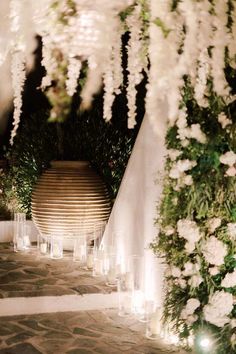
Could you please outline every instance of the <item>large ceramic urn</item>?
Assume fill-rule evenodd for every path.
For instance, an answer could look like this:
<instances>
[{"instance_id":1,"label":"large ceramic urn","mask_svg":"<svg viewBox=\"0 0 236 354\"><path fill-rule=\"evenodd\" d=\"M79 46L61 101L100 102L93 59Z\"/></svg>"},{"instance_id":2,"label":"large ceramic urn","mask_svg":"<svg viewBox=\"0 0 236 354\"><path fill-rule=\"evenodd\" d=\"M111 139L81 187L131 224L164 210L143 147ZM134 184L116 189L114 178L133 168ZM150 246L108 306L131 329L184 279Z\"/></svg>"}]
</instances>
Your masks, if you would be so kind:
<instances>
[{"instance_id":1,"label":"large ceramic urn","mask_svg":"<svg viewBox=\"0 0 236 354\"><path fill-rule=\"evenodd\" d=\"M104 183L91 167L87 161L53 161L49 169L44 172L36 184L32 194L32 218L41 233L47 235L53 234L58 235L78 234L82 230L89 236L93 237L94 228L101 223L107 221L111 210L111 205L107 189Z\"/></svg>"}]
</instances>

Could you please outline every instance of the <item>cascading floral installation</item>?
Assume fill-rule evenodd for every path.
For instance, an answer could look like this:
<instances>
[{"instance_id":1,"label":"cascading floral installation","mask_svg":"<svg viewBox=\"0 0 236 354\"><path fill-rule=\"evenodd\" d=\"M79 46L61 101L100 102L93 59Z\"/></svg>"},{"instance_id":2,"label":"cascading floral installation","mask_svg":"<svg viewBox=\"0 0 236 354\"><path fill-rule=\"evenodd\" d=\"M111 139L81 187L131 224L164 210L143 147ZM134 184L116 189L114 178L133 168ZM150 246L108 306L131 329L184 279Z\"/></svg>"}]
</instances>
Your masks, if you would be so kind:
<instances>
[{"instance_id":1,"label":"cascading floral installation","mask_svg":"<svg viewBox=\"0 0 236 354\"><path fill-rule=\"evenodd\" d=\"M236 261L235 257L236 221L236 194L235 187L236 165L236 105L235 101L236 39L236 0L99 0L39 0L24 0L24 5L31 4L36 33L42 37L43 49L43 62L46 72L42 84L52 105L51 120L60 121L68 117L72 96L76 90L81 71L86 63L87 75L81 95L83 107L88 107L103 81L104 87L104 117L107 122L112 118L112 103L122 84L121 35L128 30L130 34L127 47L128 59L127 69L128 73L127 95L128 107L128 127L135 126L136 97L135 90L146 70L148 78L146 104L146 111L155 131L162 137L166 135L166 142L169 152L166 163L167 176L164 181L163 198L159 208L159 236L153 247L155 251L162 254L168 266L165 317L172 322L181 338L187 338L193 333L197 337L206 332L212 337L213 353L234 353L236 346ZM14 68L14 76L16 120L15 128L18 124L21 103L20 96L23 80L21 60ZM23 0L10 0L13 9ZM13 24L19 14L12 16Z\"/></svg>"},{"instance_id":2,"label":"cascading floral installation","mask_svg":"<svg viewBox=\"0 0 236 354\"><path fill-rule=\"evenodd\" d=\"M168 149L162 199L158 206L158 238L152 245L155 252L162 255L167 265L166 276L166 290L164 316L169 326L178 333L183 342L194 335L195 339L195 349L197 353L235 353L236 349L236 187L235 179L236 173L236 103L235 99L236 53L235 31L236 25L236 4L232 1L177 1L170 16L177 16L174 24L165 21L167 17L166 4L162 3L163 16L158 19L158 28L151 28L162 38L162 47L172 51L171 38L167 31L176 31L173 35L178 41L178 48L175 64L171 55L170 63L162 76L165 97L169 102L169 121L167 126L166 143ZM151 48L150 59L158 57L158 44ZM153 106L159 104L153 100L158 94L151 91L150 99ZM171 70L175 80L175 87L170 85L172 81ZM168 91L170 96L177 98L172 101L168 99ZM157 9L160 15L161 6ZM154 72L150 79L154 80ZM166 61L169 54L165 53ZM154 109L152 113L155 122ZM156 90L161 88L155 85Z\"/></svg>"}]
</instances>

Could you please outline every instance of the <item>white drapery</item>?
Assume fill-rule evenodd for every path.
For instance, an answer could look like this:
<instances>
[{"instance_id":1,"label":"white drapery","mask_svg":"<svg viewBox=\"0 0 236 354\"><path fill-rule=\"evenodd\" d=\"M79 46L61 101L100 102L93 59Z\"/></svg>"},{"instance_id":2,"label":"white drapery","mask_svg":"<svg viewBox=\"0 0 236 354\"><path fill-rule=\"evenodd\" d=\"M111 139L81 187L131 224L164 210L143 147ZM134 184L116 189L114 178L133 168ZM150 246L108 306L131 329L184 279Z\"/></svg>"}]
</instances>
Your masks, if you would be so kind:
<instances>
[{"instance_id":1,"label":"white drapery","mask_svg":"<svg viewBox=\"0 0 236 354\"><path fill-rule=\"evenodd\" d=\"M149 246L158 233L158 231L154 223L157 216L156 209L156 205L160 197L162 189L161 176L163 175L164 163L166 151L164 141L164 136L156 136L148 118L145 117L141 127L130 158L110 217L103 238L103 245L106 247L113 245L115 248L118 256L125 264L130 255L139 255L144 257L144 290L147 297L151 299L155 298L160 306L163 298L163 274L164 266L161 260L155 256Z\"/></svg>"}]
</instances>

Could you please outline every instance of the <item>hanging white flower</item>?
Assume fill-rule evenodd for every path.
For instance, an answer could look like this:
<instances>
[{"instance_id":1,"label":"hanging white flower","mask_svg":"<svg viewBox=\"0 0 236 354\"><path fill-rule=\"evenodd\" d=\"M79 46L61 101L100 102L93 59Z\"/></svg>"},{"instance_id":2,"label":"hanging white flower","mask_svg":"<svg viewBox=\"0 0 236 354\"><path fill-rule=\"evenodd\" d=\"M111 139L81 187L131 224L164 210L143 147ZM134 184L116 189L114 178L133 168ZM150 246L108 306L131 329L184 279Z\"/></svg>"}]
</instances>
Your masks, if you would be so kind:
<instances>
[{"instance_id":1,"label":"hanging white flower","mask_svg":"<svg viewBox=\"0 0 236 354\"><path fill-rule=\"evenodd\" d=\"M67 75L68 77L66 81L66 86L67 92L69 96L73 96L76 91L78 83L78 80L79 78L82 65L81 61L78 59L73 57L69 57L68 68L68 73Z\"/></svg>"},{"instance_id":2,"label":"hanging white flower","mask_svg":"<svg viewBox=\"0 0 236 354\"><path fill-rule=\"evenodd\" d=\"M236 270L233 270L235 271L231 273L227 273L221 283L221 286L227 288L231 287L235 287L236 285Z\"/></svg>"},{"instance_id":3,"label":"hanging white flower","mask_svg":"<svg viewBox=\"0 0 236 354\"><path fill-rule=\"evenodd\" d=\"M141 56L142 51L141 26L141 22L140 18L141 14L141 5L136 5L134 9L132 14L127 18L127 24L129 29L130 35L129 42L127 46L128 56L128 62L127 69L129 73L128 76L127 97L128 103L128 128L133 128L136 123L135 119L136 115L136 87L141 81L143 77L142 72L146 64Z\"/></svg>"},{"instance_id":4,"label":"hanging white flower","mask_svg":"<svg viewBox=\"0 0 236 354\"><path fill-rule=\"evenodd\" d=\"M231 124L232 124L232 120L229 119L224 112L221 112L218 116L218 121L221 125L224 130L225 128L225 127Z\"/></svg>"},{"instance_id":5,"label":"hanging white flower","mask_svg":"<svg viewBox=\"0 0 236 354\"><path fill-rule=\"evenodd\" d=\"M223 291L216 291L209 299L209 300L208 304L204 306L203 310L204 316L206 321L219 327L223 327L226 324L230 322L230 318L228 316L231 312L233 308L233 298L232 294L228 293L227 293L222 290Z\"/></svg>"},{"instance_id":6,"label":"hanging white flower","mask_svg":"<svg viewBox=\"0 0 236 354\"><path fill-rule=\"evenodd\" d=\"M210 233L214 233L214 232L221 224L221 219L219 218L210 218L212 219L208 219L207 225Z\"/></svg>"},{"instance_id":7,"label":"hanging white flower","mask_svg":"<svg viewBox=\"0 0 236 354\"><path fill-rule=\"evenodd\" d=\"M219 266L223 264L224 264L224 259L227 254L227 247L222 241L218 240L215 236L212 236L207 239L207 241L203 242L202 247L202 252L204 257L207 262L213 265Z\"/></svg>"},{"instance_id":8,"label":"hanging white flower","mask_svg":"<svg viewBox=\"0 0 236 354\"><path fill-rule=\"evenodd\" d=\"M227 165L231 167L236 163L236 153L233 152L233 151L229 151L225 153L226 154L221 155L219 159L221 163Z\"/></svg>"},{"instance_id":9,"label":"hanging white flower","mask_svg":"<svg viewBox=\"0 0 236 354\"><path fill-rule=\"evenodd\" d=\"M232 240L236 240L236 223L228 223L227 226L228 233L230 237Z\"/></svg>"},{"instance_id":10,"label":"hanging white flower","mask_svg":"<svg viewBox=\"0 0 236 354\"><path fill-rule=\"evenodd\" d=\"M20 122L20 118L22 107L22 93L26 76L25 61L25 57L23 53L17 51L12 54L12 62L11 69L12 77L12 81L14 96L14 104L13 125L13 129L11 133L11 135L10 144L13 145L13 141L17 131Z\"/></svg>"}]
</instances>

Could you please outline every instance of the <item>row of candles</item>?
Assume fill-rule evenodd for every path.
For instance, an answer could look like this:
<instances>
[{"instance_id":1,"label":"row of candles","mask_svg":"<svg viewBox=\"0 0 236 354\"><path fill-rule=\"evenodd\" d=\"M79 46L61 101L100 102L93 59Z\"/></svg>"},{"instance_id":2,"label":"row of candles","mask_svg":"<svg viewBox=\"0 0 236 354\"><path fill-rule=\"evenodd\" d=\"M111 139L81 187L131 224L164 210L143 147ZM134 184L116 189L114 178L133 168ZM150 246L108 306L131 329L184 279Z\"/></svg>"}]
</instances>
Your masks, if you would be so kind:
<instances>
[{"instance_id":1,"label":"row of candles","mask_svg":"<svg viewBox=\"0 0 236 354\"><path fill-rule=\"evenodd\" d=\"M132 255L127 258L126 262L118 257L113 246L108 249L101 248L101 235L103 234L104 224L100 224L100 229L96 227L96 232L97 236L92 245L89 245L87 240L86 235L69 235L71 236L45 235L39 234L37 238L37 249L40 254L44 256L48 256L53 259L63 259L63 249L64 243L70 241L70 245L72 249L73 259L81 268L92 271L92 276L101 276L105 277L107 286L117 287L119 304L118 305L120 316L135 316L141 322L146 322L146 337L150 339L156 339L161 337L165 340L174 344L178 344L178 339L176 335L171 335L167 327L163 325L161 320L162 314L162 310L157 304L154 298L150 298L143 290L143 272L144 266L143 261L143 257L138 255ZM14 248L14 252L30 250L32 246L30 228L25 221L25 214L17 212L14 216L14 234L13 238Z\"/></svg>"}]
</instances>

